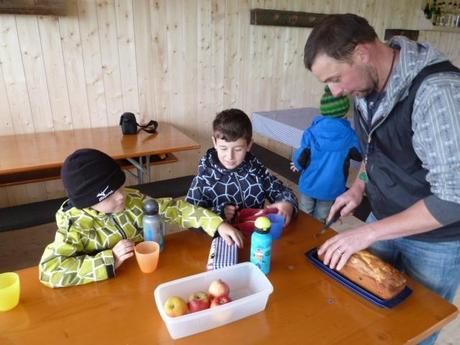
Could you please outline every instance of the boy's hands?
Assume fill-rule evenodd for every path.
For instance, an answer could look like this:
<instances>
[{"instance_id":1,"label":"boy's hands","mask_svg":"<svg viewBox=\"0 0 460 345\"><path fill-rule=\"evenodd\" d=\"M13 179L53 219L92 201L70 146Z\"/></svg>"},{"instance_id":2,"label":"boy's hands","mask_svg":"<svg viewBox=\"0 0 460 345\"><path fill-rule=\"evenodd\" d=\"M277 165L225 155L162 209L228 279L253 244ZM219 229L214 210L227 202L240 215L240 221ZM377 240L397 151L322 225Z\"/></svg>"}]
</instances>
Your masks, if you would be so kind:
<instances>
[{"instance_id":1,"label":"boy's hands","mask_svg":"<svg viewBox=\"0 0 460 345\"><path fill-rule=\"evenodd\" d=\"M225 220L230 223L233 219L238 209L238 206L236 205L226 205L224 208L224 212Z\"/></svg>"},{"instance_id":2,"label":"boy's hands","mask_svg":"<svg viewBox=\"0 0 460 345\"><path fill-rule=\"evenodd\" d=\"M290 162L290 170L294 172L298 172L299 171L295 166L293 162Z\"/></svg>"},{"instance_id":3,"label":"boy's hands","mask_svg":"<svg viewBox=\"0 0 460 345\"><path fill-rule=\"evenodd\" d=\"M224 222L222 223L221 223L217 230L220 235L225 241L228 245L232 245L235 244L240 248L244 247L243 246L243 237L240 231L235 228L229 224L225 222Z\"/></svg>"},{"instance_id":4,"label":"boy's hands","mask_svg":"<svg viewBox=\"0 0 460 345\"><path fill-rule=\"evenodd\" d=\"M113 254L115 261L115 269L116 269L126 260L134 255L134 244L131 240L123 239L118 242L112 249Z\"/></svg>"},{"instance_id":5,"label":"boy's hands","mask_svg":"<svg viewBox=\"0 0 460 345\"><path fill-rule=\"evenodd\" d=\"M290 222L292 217L293 211L294 210L292 205L288 202L284 201L279 201L281 202L276 202L268 206L270 208L274 208L278 209L278 214L283 215L281 216L285 217L286 221L285 225L288 225Z\"/></svg>"}]
</instances>

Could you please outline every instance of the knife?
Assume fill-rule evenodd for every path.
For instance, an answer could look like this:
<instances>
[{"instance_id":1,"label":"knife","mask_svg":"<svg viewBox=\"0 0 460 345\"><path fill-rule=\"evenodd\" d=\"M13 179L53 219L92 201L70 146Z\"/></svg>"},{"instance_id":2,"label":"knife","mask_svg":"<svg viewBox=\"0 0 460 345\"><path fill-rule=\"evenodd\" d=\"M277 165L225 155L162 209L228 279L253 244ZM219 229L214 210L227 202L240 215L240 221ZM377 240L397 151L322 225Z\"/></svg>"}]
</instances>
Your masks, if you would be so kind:
<instances>
[{"instance_id":1,"label":"knife","mask_svg":"<svg viewBox=\"0 0 460 345\"><path fill-rule=\"evenodd\" d=\"M342 205L336 212L333 216L316 235L317 237L322 235L327 229L341 217L341 212L345 205Z\"/></svg>"}]
</instances>

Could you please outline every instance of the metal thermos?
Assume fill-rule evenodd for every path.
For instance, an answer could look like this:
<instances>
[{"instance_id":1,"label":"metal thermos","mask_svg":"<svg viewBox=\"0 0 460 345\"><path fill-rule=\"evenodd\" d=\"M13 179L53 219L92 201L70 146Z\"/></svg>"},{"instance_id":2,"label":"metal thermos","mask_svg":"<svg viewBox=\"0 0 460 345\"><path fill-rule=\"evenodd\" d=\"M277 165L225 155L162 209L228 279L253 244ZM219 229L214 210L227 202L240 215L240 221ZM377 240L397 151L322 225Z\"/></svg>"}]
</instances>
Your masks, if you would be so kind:
<instances>
[{"instance_id":1,"label":"metal thermos","mask_svg":"<svg viewBox=\"0 0 460 345\"><path fill-rule=\"evenodd\" d=\"M160 251L162 251L164 247L164 241L165 231L164 224L161 219L159 215L159 206L156 200L152 199L146 199L144 202L143 230L143 232L145 241L154 241L158 243L160 247Z\"/></svg>"}]
</instances>

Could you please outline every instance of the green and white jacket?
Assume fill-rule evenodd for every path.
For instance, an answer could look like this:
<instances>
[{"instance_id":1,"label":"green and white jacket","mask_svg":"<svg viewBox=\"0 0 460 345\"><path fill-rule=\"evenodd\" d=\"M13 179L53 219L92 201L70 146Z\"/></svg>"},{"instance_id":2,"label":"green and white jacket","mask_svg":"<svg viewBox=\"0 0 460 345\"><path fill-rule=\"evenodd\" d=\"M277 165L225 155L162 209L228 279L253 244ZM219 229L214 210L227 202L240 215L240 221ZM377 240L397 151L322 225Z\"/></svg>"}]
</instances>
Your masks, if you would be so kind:
<instances>
[{"instance_id":1,"label":"green and white jacket","mask_svg":"<svg viewBox=\"0 0 460 345\"><path fill-rule=\"evenodd\" d=\"M57 230L54 241L46 247L39 264L39 278L42 283L50 287L62 287L76 285L81 285L110 278L115 276L114 260L112 249L121 239L128 239L134 242L143 241L142 221L143 215L143 201L145 196L136 190L126 188L127 195L125 211L115 214L107 214L96 211L90 208L80 209L73 207L69 208L68 201L64 202L60 209L56 214ZM212 237L216 232L223 219L207 209L195 206L183 200L176 201L171 198L156 199L160 208L160 216L165 223L177 224L185 228L201 228Z\"/></svg>"}]
</instances>

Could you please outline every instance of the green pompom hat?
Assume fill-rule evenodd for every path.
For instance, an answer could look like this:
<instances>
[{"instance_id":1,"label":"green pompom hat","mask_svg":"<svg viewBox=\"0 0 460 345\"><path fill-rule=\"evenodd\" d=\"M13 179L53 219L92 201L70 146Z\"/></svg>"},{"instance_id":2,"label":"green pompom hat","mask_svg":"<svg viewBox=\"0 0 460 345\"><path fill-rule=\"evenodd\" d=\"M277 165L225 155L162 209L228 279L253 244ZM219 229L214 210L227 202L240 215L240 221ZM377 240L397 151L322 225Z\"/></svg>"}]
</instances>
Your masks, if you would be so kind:
<instances>
[{"instance_id":1,"label":"green pompom hat","mask_svg":"<svg viewBox=\"0 0 460 345\"><path fill-rule=\"evenodd\" d=\"M349 98L345 96L335 97L333 96L327 84L324 90L324 93L321 98L320 105L320 113L324 116L335 118L341 118L345 116L349 110L350 104Z\"/></svg>"}]
</instances>

